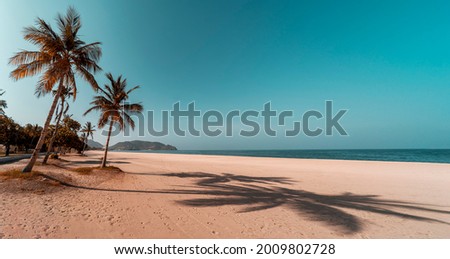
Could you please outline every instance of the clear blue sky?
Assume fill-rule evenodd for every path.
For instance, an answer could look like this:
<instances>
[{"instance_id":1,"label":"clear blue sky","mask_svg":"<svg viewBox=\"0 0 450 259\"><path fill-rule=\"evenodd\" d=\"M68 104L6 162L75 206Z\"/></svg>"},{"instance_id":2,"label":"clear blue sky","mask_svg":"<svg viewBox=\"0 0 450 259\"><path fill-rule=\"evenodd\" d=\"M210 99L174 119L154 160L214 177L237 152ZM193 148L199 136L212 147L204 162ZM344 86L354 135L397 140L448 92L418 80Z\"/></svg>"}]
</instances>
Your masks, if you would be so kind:
<instances>
[{"instance_id":1,"label":"clear blue sky","mask_svg":"<svg viewBox=\"0 0 450 259\"><path fill-rule=\"evenodd\" d=\"M101 41L104 54L100 64L104 71L125 75L131 86L139 84L143 86L131 100L141 102L146 109L167 110L178 100L184 108L192 100L200 110L215 109L225 112L234 109L260 109L268 100L276 110L291 109L298 117L308 109L324 110L325 100L333 100L337 109L350 109L341 122L350 136L321 136L313 138L302 135L292 138L259 136L252 138L235 137L231 138L183 137L170 136L162 138L146 137L141 139L166 142L183 149L356 148L450 148L450 1L318 1L222 1L196 0L175 1L169 0L151 1L40 1L2 0L0 4L0 87L8 92L3 96L8 102L7 114L20 123L43 123L50 104L50 97L38 99L33 95L37 77L14 82L8 76L13 67L7 65L8 58L19 49L34 49L22 37L22 28L32 24L37 16L53 22L55 15L72 5L81 13L83 26L81 33L86 42ZM96 114L82 117L94 93L86 83L79 81L79 97L70 110L79 121L97 121ZM134 132L130 138L116 137L111 142L137 138ZM104 73L97 75L98 82L104 84ZM103 143L105 138L96 133L95 139Z\"/></svg>"}]
</instances>

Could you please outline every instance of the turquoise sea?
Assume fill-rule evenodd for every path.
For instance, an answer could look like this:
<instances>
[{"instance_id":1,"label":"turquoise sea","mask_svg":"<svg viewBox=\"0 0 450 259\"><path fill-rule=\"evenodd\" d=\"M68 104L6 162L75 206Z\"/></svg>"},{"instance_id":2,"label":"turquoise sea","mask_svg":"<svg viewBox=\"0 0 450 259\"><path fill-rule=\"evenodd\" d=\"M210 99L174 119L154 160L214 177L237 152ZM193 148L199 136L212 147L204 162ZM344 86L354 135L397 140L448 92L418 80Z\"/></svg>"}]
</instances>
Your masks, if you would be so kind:
<instances>
[{"instance_id":1,"label":"turquoise sea","mask_svg":"<svg viewBox=\"0 0 450 259\"><path fill-rule=\"evenodd\" d=\"M126 151L129 152L159 153L187 154L214 155L240 156L261 157L295 158L320 159L353 160L386 161L417 162L446 163L450 163L450 149L357 149L359 150L354 149L350 150L183 150L169 151L163 150L159 151L141 150Z\"/></svg>"}]
</instances>

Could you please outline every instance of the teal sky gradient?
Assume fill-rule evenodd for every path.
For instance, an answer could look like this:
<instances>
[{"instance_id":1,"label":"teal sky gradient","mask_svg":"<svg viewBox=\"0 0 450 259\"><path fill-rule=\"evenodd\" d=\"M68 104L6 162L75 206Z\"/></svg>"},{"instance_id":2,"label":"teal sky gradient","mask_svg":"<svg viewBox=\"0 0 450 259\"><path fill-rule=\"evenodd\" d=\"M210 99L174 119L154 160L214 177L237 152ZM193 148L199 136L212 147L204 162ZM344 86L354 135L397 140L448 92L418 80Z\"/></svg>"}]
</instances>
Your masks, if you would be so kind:
<instances>
[{"instance_id":1,"label":"teal sky gradient","mask_svg":"<svg viewBox=\"0 0 450 259\"><path fill-rule=\"evenodd\" d=\"M307 137L303 135L294 138L259 136L253 138L235 137L177 137L173 135L161 138L147 136L140 139L165 142L183 149L264 149L405 148L450 148L450 1L307 1L211 1L207 0L93 1L43 1L2 0L0 4L0 88L6 90L4 97L8 102L7 114L22 124L27 122L43 124L50 105L50 97L37 99L33 94L38 77L13 82L8 76L13 67L7 64L9 58L20 49L35 49L22 38L23 27L33 24L37 16L49 21L72 5L80 12L83 24L81 34L86 42L102 41L103 56L100 65L105 71L128 78L129 86L142 85L131 100L143 103L145 109L168 110L179 100L184 108L194 100L197 108L203 111L214 109L224 112L235 109L261 109L268 100L276 110L293 110L298 119L306 110L313 109L324 111L325 100L333 100L336 109L350 109L341 122L350 136L331 136ZM88 85L80 80L77 102L71 104L70 112L76 120L97 122L96 114L81 116L87 108L94 92ZM112 143L137 138L137 131L130 137L114 137ZM104 143L105 138L96 131L95 140ZM96 78L103 85L106 81L102 72Z\"/></svg>"}]
</instances>

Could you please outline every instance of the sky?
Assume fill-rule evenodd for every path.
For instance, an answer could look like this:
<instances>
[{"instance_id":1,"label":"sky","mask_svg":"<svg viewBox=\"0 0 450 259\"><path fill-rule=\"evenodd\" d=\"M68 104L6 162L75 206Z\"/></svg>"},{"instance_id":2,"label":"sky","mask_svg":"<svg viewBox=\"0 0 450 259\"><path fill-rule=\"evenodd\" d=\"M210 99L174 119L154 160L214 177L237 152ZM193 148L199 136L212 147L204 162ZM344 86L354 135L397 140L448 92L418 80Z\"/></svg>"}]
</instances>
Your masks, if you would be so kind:
<instances>
[{"instance_id":1,"label":"sky","mask_svg":"<svg viewBox=\"0 0 450 259\"><path fill-rule=\"evenodd\" d=\"M343 108L349 111L339 121L349 135L343 137L335 132L331 135L284 137L282 129L274 138L261 133L254 137L241 137L176 136L172 132L166 137L138 136L138 131L131 132L130 136L119 135L112 138L111 143L136 139L163 142L184 149L342 149L377 148L450 148L450 14L450 1L287 1L188 0L104 1L42 1L2 0L0 4L0 88L7 91L2 97L9 103L6 113L19 123L43 124L51 102L51 97L36 98L33 93L38 76L14 82L8 75L14 68L8 64L8 58L21 49L37 49L23 39L23 27L32 25L37 16L53 24L57 12L64 13L68 6L74 6L81 15L83 26L79 35L86 42L102 41L103 55L99 64L103 70L95 76L100 85L106 83L104 73L109 72L116 76L122 74L128 81L129 86L141 85L129 100L133 102L140 102L146 110L155 110L155 128L160 127L160 114L162 110L170 110L178 101L184 110L191 101L200 111L217 110L224 114L232 110L262 110L265 103L269 102L276 111L292 110L297 121L308 109L324 112L327 99L333 101L334 113ZM70 105L69 114L82 123L87 121L98 122L98 114L83 115L95 93L88 84L78 79L78 99ZM106 138L100 129L96 131L94 140L104 143ZM325 120L312 120L311 126L322 126ZM236 122L232 132L238 132L243 126ZM202 128L201 120L196 120L195 127Z\"/></svg>"}]
</instances>

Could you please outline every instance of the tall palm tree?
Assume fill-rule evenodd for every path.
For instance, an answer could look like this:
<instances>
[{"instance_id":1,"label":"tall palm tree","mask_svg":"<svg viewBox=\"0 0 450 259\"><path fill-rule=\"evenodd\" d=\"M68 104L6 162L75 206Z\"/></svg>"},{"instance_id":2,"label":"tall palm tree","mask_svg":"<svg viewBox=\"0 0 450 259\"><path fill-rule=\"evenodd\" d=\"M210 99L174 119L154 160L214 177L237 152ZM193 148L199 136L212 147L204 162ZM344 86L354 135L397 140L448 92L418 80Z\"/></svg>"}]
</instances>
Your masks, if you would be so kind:
<instances>
[{"instance_id":1,"label":"tall palm tree","mask_svg":"<svg viewBox=\"0 0 450 259\"><path fill-rule=\"evenodd\" d=\"M7 108L7 104L5 100L0 100L0 115L4 115L5 114L4 109L5 108ZM1 88L0 91L0 96L2 96L5 92L5 90L4 92Z\"/></svg>"},{"instance_id":2,"label":"tall palm tree","mask_svg":"<svg viewBox=\"0 0 450 259\"><path fill-rule=\"evenodd\" d=\"M86 122L81 131L83 134L84 132L84 139L83 137L84 142L83 151L82 149L82 154L84 154L85 149L87 145L88 139L90 136L92 140L93 138L93 133L96 131L95 126L93 126L91 122Z\"/></svg>"},{"instance_id":3,"label":"tall palm tree","mask_svg":"<svg viewBox=\"0 0 450 259\"><path fill-rule=\"evenodd\" d=\"M75 94L72 88L70 87L64 87L60 95L60 107L58 112L58 108L56 108L56 121L55 128L54 130L48 146L47 151L42 163L45 164L47 163L48 159L53 148L53 145L57 135L61 119L67 112L69 108L69 103L68 105L67 99L74 96ZM53 89L53 94L56 95L57 91ZM43 93L41 92L37 92L38 97Z\"/></svg>"},{"instance_id":4,"label":"tall palm tree","mask_svg":"<svg viewBox=\"0 0 450 259\"><path fill-rule=\"evenodd\" d=\"M36 87L38 91L43 91L50 92L56 87L56 92L48 114L40 137L32 156L22 172L31 172L46 138L49 126L62 91L65 85L73 88L75 100L77 90L75 77L77 75L85 80L92 86L94 90L98 90L98 85L94 78L93 74L102 69L96 64L101 56L101 49L98 42L87 44L80 39L78 33L81 27L80 17L74 8L70 7L64 17L59 13L56 20L59 31L59 34L54 31L49 23L37 17L35 26L26 27L24 31L24 39L40 48L36 51L32 51L24 50L17 53L10 59L9 63L18 67L11 72L10 76L16 80L42 73Z\"/></svg>"},{"instance_id":5,"label":"tall palm tree","mask_svg":"<svg viewBox=\"0 0 450 259\"><path fill-rule=\"evenodd\" d=\"M109 124L109 128L108 135L105 147L105 151L101 166L102 168L106 166L107 155L113 124L117 125L120 130L124 130L125 126L128 125L133 129L134 129L135 124L130 115L143 111L143 105L136 103L132 104L126 103L130 93L139 88L139 86L136 86L128 90L126 89L127 85L126 79L122 79L122 76L119 76L116 81L110 72L106 76L109 81L110 85L105 84L104 89L100 88L100 95L94 96L94 100L90 104L93 106L87 110L84 114L85 115L94 110L100 111L101 115L97 127L102 128Z\"/></svg>"}]
</instances>

